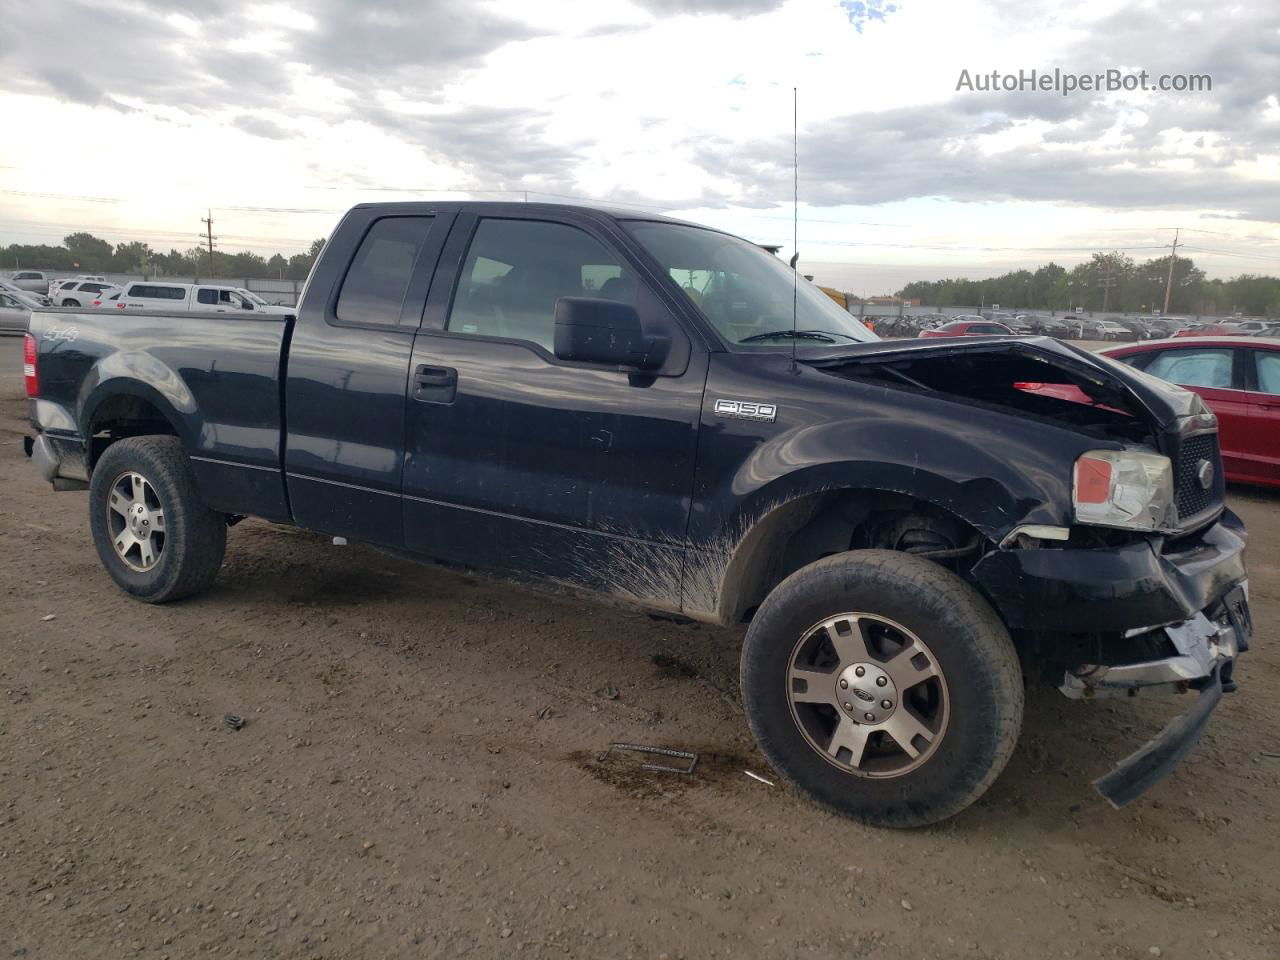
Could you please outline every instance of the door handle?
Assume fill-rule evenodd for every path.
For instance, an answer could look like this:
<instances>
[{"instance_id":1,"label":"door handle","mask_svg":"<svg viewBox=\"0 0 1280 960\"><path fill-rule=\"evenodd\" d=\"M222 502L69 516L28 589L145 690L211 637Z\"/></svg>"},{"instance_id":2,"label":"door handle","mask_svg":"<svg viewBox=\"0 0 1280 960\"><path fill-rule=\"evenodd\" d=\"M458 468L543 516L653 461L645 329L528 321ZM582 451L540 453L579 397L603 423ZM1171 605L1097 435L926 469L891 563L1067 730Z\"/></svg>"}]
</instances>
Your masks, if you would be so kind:
<instances>
[{"instance_id":1,"label":"door handle","mask_svg":"<svg viewBox=\"0 0 1280 960\"><path fill-rule=\"evenodd\" d=\"M457 379L457 371L453 368L427 365L419 365L415 368L413 379L414 399L423 402L447 404L453 403L456 397Z\"/></svg>"}]
</instances>

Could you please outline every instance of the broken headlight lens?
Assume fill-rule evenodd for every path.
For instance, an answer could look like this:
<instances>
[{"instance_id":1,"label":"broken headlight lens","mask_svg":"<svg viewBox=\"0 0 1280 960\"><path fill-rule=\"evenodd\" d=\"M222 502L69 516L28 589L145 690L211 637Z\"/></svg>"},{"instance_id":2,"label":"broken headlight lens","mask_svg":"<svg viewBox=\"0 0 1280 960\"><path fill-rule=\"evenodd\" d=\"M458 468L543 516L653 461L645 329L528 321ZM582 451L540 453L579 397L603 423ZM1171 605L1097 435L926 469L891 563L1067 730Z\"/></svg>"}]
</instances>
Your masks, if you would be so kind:
<instances>
[{"instance_id":1,"label":"broken headlight lens","mask_svg":"<svg viewBox=\"0 0 1280 960\"><path fill-rule=\"evenodd\" d=\"M1073 494L1076 520L1081 523L1142 531L1169 529L1175 528L1177 519L1171 460L1159 453L1127 451L1090 451L1079 457L1075 464Z\"/></svg>"}]
</instances>

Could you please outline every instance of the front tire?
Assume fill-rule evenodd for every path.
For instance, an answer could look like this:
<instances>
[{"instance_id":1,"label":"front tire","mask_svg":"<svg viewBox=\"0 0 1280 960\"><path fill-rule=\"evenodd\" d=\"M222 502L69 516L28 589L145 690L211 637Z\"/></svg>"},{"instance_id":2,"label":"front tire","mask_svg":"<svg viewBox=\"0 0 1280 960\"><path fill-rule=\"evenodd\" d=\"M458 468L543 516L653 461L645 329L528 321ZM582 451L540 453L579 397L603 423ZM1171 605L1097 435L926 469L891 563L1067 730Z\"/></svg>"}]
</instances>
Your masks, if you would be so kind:
<instances>
[{"instance_id":1,"label":"front tire","mask_svg":"<svg viewBox=\"0 0 1280 960\"><path fill-rule=\"evenodd\" d=\"M990 605L967 582L929 560L894 551L864 550L827 557L792 574L764 600L749 628L742 655L741 682L749 725L765 757L778 772L820 805L865 823L885 827L918 827L950 818L977 800L1001 773L1014 749L1021 727L1024 695L1020 665L1008 633Z\"/></svg>"},{"instance_id":2,"label":"front tire","mask_svg":"<svg viewBox=\"0 0 1280 960\"><path fill-rule=\"evenodd\" d=\"M109 446L95 465L90 486L90 525L100 561L120 588L137 599L151 603L162 603L200 592L213 583L225 553L226 527L224 516L207 508L200 500L192 468L179 439L171 436L146 436L123 439Z\"/></svg>"},{"instance_id":3,"label":"front tire","mask_svg":"<svg viewBox=\"0 0 1280 960\"><path fill-rule=\"evenodd\" d=\"M81 305L78 300L70 298L67 299L64 299L61 305L65 307L77 307Z\"/></svg>"}]
</instances>

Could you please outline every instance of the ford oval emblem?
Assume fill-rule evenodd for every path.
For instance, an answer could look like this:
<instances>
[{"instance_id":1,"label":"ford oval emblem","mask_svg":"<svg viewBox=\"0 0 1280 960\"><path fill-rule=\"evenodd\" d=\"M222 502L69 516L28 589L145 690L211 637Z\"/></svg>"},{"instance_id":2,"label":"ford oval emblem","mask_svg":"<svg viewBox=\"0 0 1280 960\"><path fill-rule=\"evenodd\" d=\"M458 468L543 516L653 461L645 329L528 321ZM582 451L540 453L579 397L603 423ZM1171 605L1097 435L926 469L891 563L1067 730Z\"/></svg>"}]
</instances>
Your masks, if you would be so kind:
<instances>
[{"instance_id":1,"label":"ford oval emblem","mask_svg":"<svg viewBox=\"0 0 1280 960\"><path fill-rule=\"evenodd\" d=\"M1207 491L1212 487L1214 479L1214 465L1209 459L1201 459L1197 466L1196 475L1202 489Z\"/></svg>"}]
</instances>

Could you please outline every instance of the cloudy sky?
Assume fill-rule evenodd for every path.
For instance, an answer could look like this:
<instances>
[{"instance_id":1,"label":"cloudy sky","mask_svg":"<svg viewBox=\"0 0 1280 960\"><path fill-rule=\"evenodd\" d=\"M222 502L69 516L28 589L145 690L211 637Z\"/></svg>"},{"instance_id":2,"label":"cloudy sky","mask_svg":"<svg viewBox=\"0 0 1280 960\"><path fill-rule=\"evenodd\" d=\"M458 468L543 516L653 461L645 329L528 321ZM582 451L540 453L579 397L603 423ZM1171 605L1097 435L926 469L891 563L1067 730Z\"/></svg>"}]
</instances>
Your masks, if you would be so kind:
<instances>
[{"instance_id":1,"label":"cloudy sky","mask_svg":"<svg viewBox=\"0 0 1280 960\"><path fill-rule=\"evenodd\" d=\"M836 286L870 294L896 288L908 279L989 275L1051 259L1070 265L1098 248L1127 250L1138 259L1162 255L1179 225L1189 254L1212 275L1280 271L1280 4L1277 0L1156 2L1023 0L321 0L266 4L239 0L42 0L9 17L0 55L0 97L6 122L0 154L0 242L55 242L72 228L163 248L192 246L210 207L222 249L296 252L330 229L340 211L357 201L449 196L610 202L678 214L791 249L792 88L799 88L800 249L805 270ZM1210 75L1211 92L957 91L962 74L1072 71Z\"/></svg>"}]
</instances>

